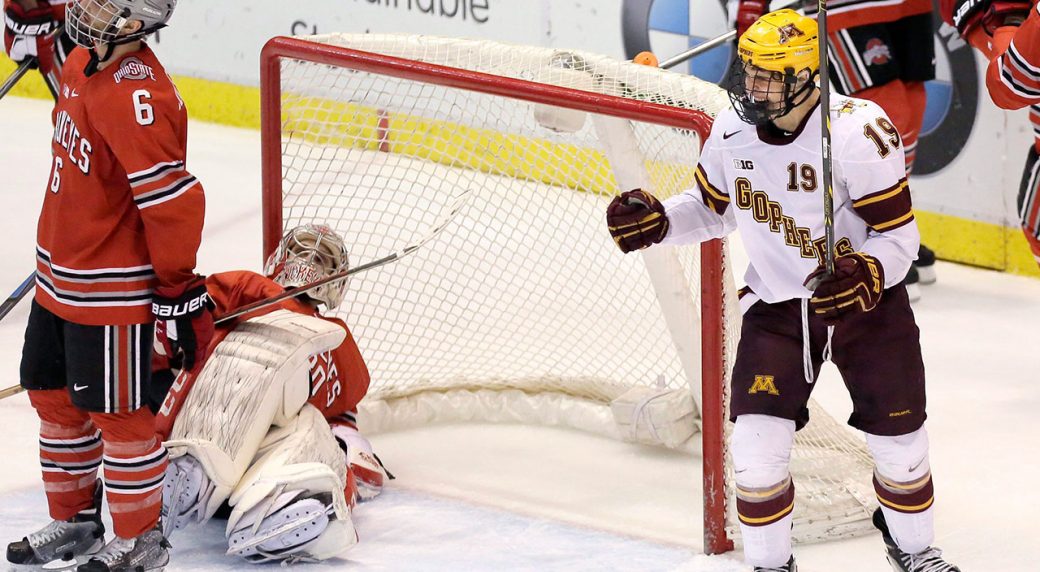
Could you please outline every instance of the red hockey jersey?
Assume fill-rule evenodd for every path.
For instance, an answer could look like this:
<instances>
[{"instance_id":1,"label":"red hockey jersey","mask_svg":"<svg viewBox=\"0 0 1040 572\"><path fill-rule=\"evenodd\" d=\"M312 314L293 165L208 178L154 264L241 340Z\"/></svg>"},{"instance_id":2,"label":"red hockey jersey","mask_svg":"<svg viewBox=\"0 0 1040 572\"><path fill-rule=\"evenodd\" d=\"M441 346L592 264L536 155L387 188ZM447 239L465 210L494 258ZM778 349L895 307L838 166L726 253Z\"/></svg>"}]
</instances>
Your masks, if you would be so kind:
<instances>
[{"instance_id":1,"label":"red hockey jersey","mask_svg":"<svg viewBox=\"0 0 1040 572\"><path fill-rule=\"evenodd\" d=\"M311 356L311 397L309 402L321 411L326 418L330 420L356 411L356 407L367 392L370 381L369 372L358 347L347 325L341 319L321 316L317 311L295 299L288 299L275 306L244 315L240 320L265 314L280 308L307 315L315 316L340 325L346 332L346 339L334 350L318 356ZM250 271L232 271L210 275L206 281L208 293L216 306L215 315L220 316L252 303L284 292L285 288L268 278ZM233 328L223 326L217 331L212 348Z\"/></svg>"},{"instance_id":2,"label":"red hockey jersey","mask_svg":"<svg viewBox=\"0 0 1040 572\"><path fill-rule=\"evenodd\" d=\"M215 348L240 321L281 309L321 318L339 325L346 331L346 338L335 350L310 357L311 396L308 402L318 409L330 423L354 426L357 405L369 390L370 374L350 330L341 319L320 316L317 311L295 299L288 299L277 304L245 315L229 323L219 326L209 348ZM206 280L207 290L216 307L214 311L217 316L223 315L249 304L284 292L285 288L268 278L250 271L232 271L210 275ZM190 390L194 379L184 378L190 374L182 372L167 398L157 419L157 430L164 435L168 435L185 396Z\"/></svg>"},{"instance_id":3,"label":"red hockey jersey","mask_svg":"<svg viewBox=\"0 0 1040 572\"><path fill-rule=\"evenodd\" d=\"M173 285L192 279L203 225L204 198L202 185L185 169L187 114L176 88L150 49L145 45L87 78L85 70L90 58L89 51L78 48L71 53L64 67L58 102L53 113L52 165L37 233L37 302L67 321L88 325L125 325L151 322L151 291L156 284Z\"/></svg>"}]
</instances>

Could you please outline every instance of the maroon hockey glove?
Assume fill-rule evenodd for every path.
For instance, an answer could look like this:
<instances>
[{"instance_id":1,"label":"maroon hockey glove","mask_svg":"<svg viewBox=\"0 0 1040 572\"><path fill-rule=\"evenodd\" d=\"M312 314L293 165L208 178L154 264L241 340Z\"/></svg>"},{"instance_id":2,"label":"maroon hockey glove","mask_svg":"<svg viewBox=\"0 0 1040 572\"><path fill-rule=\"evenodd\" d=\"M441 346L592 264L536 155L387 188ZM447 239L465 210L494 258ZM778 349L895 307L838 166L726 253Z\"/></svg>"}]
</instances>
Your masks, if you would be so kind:
<instances>
[{"instance_id":1,"label":"maroon hockey glove","mask_svg":"<svg viewBox=\"0 0 1040 572\"><path fill-rule=\"evenodd\" d=\"M213 305L208 296L204 277L198 276L191 281L170 287L157 287L154 291L152 309L156 322L156 335L170 361L171 366L178 369L185 369L193 372L204 363L207 351L214 334Z\"/></svg>"},{"instance_id":2,"label":"maroon hockey glove","mask_svg":"<svg viewBox=\"0 0 1040 572\"><path fill-rule=\"evenodd\" d=\"M745 31L768 11L768 0L739 0L735 21L735 27L737 35L737 41L743 35Z\"/></svg>"},{"instance_id":3,"label":"maroon hockey glove","mask_svg":"<svg viewBox=\"0 0 1040 572\"><path fill-rule=\"evenodd\" d=\"M645 248L662 241L668 232L669 224L664 207L654 196L637 188L614 198L608 207L606 217L609 231L618 247L625 253Z\"/></svg>"},{"instance_id":4,"label":"maroon hockey glove","mask_svg":"<svg viewBox=\"0 0 1040 572\"><path fill-rule=\"evenodd\" d=\"M9 0L5 2L4 19L4 48L9 57L19 64L30 58L34 58L42 73L46 74L50 72L55 64L54 41L51 33L61 24L55 19L53 9L45 2L32 8L26 8L17 1Z\"/></svg>"},{"instance_id":5,"label":"maroon hockey glove","mask_svg":"<svg viewBox=\"0 0 1040 572\"><path fill-rule=\"evenodd\" d=\"M834 325L847 315L855 313L868 312L875 308L880 301L884 287L884 274L882 266L876 258L861 252L856 252L835 258L835 274L828 275L824 266L820 266L806 278L805 285L810 288L816 283L815 289L809 304L814 314L821 317L827 325Z\"/></svg>"},{"instance_id":6,"label":"maroon hockey glove","mask_svg":"<svg viewBox=\"0 0 1040 572\"><path fill-rule=\"evenodd\" d=\"M992 36L993 32L998 28L1007 25L1019 25L1025 20L1032 5L1029 0L941 0L942 18L957 28L962 38L967 38L975 30L980 28L988 35Z\"/></svg>"}]
</instances>

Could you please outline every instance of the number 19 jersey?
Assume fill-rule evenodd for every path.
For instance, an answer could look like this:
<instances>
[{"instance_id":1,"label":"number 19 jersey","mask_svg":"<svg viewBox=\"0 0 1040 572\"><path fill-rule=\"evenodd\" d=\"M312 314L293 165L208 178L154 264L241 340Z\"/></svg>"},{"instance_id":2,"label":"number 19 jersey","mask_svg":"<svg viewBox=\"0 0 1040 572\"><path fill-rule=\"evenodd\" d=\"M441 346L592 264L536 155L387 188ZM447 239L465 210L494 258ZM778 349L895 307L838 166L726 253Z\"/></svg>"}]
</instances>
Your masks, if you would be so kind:
<instances>
[{"instance_id":1,"label":"number 19 jersey","mask_svg":"<svg viewBox=\"0 0 1040 572\"><path fill-rule=\"evenodd\" d=\"M802 282L822 261L824 249L823 175L821 137L821 115L818 102L793 133L782 132L774 126L758 127L745 123L730 109L717 116L696 170L696 186L664 202L671 226L664 242L674 244L697 242L725 235L738 228L750 262L744 279L751 290L768 304L812 295ZM869 253L883 264L887 288L902 281L917 253L920 238L913 215L899 132L875 103L864 100L833 95L830 110L832 138L835 248L838 255L859 251Z\"/></svg>"}]
</instances>

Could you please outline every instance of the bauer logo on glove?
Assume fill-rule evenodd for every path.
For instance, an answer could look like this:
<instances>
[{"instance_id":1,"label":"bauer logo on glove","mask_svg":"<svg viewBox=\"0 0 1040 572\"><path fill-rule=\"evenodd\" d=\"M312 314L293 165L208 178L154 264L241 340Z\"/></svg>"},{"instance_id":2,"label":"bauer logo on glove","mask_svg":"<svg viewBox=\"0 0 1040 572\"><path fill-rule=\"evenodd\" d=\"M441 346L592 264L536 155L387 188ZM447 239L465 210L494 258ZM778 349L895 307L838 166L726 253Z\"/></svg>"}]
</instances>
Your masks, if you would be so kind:
<instances>
[{"instance_id":1,"label":"bauer logo on glove","mask_svg":"<svg viewBox=\"0 0 1040 572\"><path fill-rule=\"evenodd\" d=\"M670 225L663 205L652 195L640 189L634 189L614 198L607 209L607 224L612 237L620 249L625 253L645 248L662 241L667 234Z\"/></svg>"}]
</instances>

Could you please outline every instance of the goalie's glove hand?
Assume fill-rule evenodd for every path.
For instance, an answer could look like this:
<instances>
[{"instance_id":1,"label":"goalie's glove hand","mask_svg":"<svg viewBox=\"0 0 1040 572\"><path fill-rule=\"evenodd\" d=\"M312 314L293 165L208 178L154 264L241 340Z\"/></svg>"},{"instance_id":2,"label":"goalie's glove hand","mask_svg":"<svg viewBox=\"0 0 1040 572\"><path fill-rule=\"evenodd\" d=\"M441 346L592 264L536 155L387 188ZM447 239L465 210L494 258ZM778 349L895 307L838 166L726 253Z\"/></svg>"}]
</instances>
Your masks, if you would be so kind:
<instances>
[{"instance_id":1,"label":"goalie's glove hand","mask_svg":"<svg viewBox=\"0 0 1040 572\"><path fill-rule=\"evenodd\" d=\"M25 8L18 2L8 1L4 11L4 48L10 59L19 64L31 58L35 63L32 67L40 67L43 73L49 73L53 65L54 57L54 47L52 33L59 25L50 6L45 2L31 8Z\"/></svg>"},{"instance_id":2,"label":"goalie's glove hand","mask_svg":"<svg viewBox=\"0 0 1040 572\"><path fill-rule=\"evenodd\" d=\"M752 25L768 11L768 0L739 0L737 4L734 26L736 31L736 40L739 41L739 39L747 30Z\"/></svg>"},{"instance_id":3,"label":"goalie's glove hand","mask_svg":"<svg viewBox=\"0 0 1040 572\"><path fill-rule=\"evenodd\" d=\"M653 195L637 188L622 194L613 199L607 209L606 217L609 231L618 247L625 253L645 248L662 241L667 234L670 225L663 205Z\"/></svg>"},{"instance_id":4,"label":"goalie's glove hand","mask_svg":"<svg viewBox=\"0 0 1040 572\"><path fill-rule=\"evenodd\" d=\"M850 314L869 312L875 308L880 301L884 288L884 269L876 258L861 252L856 252L851 254L840 256L835 259L835 271L833 275L828 274L825 267L821 265L805 279L805 286L814 291L809 303L811 311L828 325L834 325Z\"/></svg>"},{"instance_id":5,"label":"goalie's glove hand","mask_svg":"<svg viewBox=\"0 0 1040 572\"><path fill-rule=\"evenodd\" d=\"M205 277L197 276L190 281L174 286L156 288L153 297L152 311L156 321L156 337L170 361L171 366L178 369L186 369L193 372L205 361L206 353L214 334L213 304L208 295L205 284Z\"/></svg>"},{"instance_id":6,"label":"goalie's glove hand","mask_svg":"<svg viewBox=\"0 0 1040 572\"><path fill-rule=\"evenodd\" d=\"M955 26L962 37L967 38L978 30L982 30L985 34L992 36L996 29L1008 25L1016 26L1021 24L1028 15L1031 5L1030 0L942 0L941 5L943 19Z\"/></svg>"}]
</instances>

